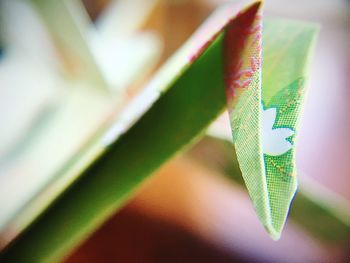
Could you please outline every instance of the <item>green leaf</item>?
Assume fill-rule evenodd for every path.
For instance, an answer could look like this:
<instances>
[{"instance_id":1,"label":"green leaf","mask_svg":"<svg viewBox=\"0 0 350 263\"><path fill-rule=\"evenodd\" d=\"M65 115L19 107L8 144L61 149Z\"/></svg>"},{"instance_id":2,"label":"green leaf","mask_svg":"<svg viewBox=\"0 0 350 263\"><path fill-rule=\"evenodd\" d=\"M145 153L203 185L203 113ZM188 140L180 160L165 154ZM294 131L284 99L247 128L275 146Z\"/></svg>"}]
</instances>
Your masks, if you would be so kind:
<instances>
[{"instance_id":1,"label":"green leaf","mask_svg":"<svg viewBox=\"0 0 350 263\"><path fill-rule=\"evenodd\" d=\"M313 48L318 27L312 24L285 20L271 20L264 23L264 29L261 30L260 14L257 12L254 16L247 11L243 20L229 27L225 41L230 44L230 34L240 32L247 35L247 39L244 43L240 56L236 57L230 62L235 74L233 85L233 95L229 102L230 117L234 143L240 168L250 196L260 220L273 239L279 239L289 211L292 200L296 192L297 184L295 161L295 146L292 137L296 134L298 121L305 91L304 85L307 75ZM263 45L258 43L263 34Z\"/></svg>"},{"instance_id":2,"label":"green leaf","mask_svg":"<svg viewBox=\"0 0 350 263\"><path fill-rule=\"evenodd\" d=\"M3 255L4 262L45 262L58 261L76 246L83 239L110 216L127 200L138 185L177 152L185 146L189 147L215 118L226 108L222 67L222 51L221 38L218 38L208 49L172 86L136 124L119 140L89 169L82 175L80 179L39 218ZM204 78L208 73L210 71L210 78Z\"/></svg>"},{"instance_id":3,"label":"green leaf","mask_svg":"<svg viewBox=\"0 0 350 263\"><path fill-rule=\"evenodd\" d=\"M262 120L263 111L262 104L269 106L270 98L298 77L304 77L304 70L293 70L308 62L308 56L314 37L315 28L289 22L272 22L264 38L265 42L264 52L269 54L268 50L273 50L278 56L267 55L261 69L261 38L255 43L255 37L261 35L260 18L260 0L247 7L235 17L233 11L229 8L230 13L225 28L219 27L209 33L201 28L190 42L186 43L184 48L174 60L174 68L157 78L161 84L159 90L162 94L147 112L93 164L90 168L9 247L2 256L5 262L48 262L60 260L75 247L126 202L138 185L176 153L189 147L204 134L206 128L226 107L225 89L233 83L240 84L241 90L233 89L238 95L229 94L228 100L237 155L241 170L259 217L273 238L278 238L286 218L290 203L296 188L296 177L278 177L278 172L265 167L263 151ZM238 59L243 59L243 67L249 65L255 70L243 74L240 82L236 82ZM297 56L297 63L292 65L288 74L276 70L276 64L283 63ZM298 54L283 48L286 41L290 47L297 43ZM277 77L278 88L272 85L274 77ZM294 168L293 157L286 165ZM193 51L192 58L185 57L189 51ZM203 37L208 37L201 47ZM249 77L249 84L245 87L246 82ZM270 38L278 42L269 42Z\"/></svg>"}]
</instances>

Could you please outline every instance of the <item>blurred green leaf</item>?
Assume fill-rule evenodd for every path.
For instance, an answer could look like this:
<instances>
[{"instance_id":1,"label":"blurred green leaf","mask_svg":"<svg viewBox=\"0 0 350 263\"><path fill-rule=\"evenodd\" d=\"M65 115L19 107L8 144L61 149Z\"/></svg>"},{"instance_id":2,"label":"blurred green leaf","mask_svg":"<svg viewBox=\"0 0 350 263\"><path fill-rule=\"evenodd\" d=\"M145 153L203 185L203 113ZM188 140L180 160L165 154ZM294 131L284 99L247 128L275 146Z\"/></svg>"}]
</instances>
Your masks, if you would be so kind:
<instances>
[{"instance_id":1,"label":"blurred green leaf","mask_svg":"<svg viewBox=\"0 0 350 263\"><path fill-rule=\"evenodd\" d=\"M75 184L65 193L26 231L5 251L3 258L4 262L45 262L58 261L63 257L92 232L98 226L114 213L130 196L137 186L163 164L168 159L185 146L189 147L215 118L225 109L226 103L223 78L222 65L222 51L221 38L218 38L206 51L172 86L137 123L100 158L91 168L87 170Z\"/></svg>"}]
</instances>

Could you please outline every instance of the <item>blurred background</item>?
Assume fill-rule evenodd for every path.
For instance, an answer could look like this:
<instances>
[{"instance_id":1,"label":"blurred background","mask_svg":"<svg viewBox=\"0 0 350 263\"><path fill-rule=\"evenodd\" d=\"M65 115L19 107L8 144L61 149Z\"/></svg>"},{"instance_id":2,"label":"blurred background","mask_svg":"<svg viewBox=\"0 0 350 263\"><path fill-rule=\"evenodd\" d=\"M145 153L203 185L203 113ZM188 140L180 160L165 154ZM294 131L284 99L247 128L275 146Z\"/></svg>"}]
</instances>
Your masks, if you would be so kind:
<instances>
[{"instance_id":1,"label":"blurred background","mask_svg":"<svg viewBox=\"0 0 350 263\"><path fill-rule=\"evenodd\" d=\"M277 242L271 240L259 222L242 182L237 164L232 161L234 153L232 144L212 135L207 136L191 149L171 160L139 188L133 199L102 226L67 258L65 262L318 262L350 262L350 138L350 6L350 2L343 0L265 0L265 17L279 17L312 21L322 25L313 62L308 95L304 109L298 143L297 160L300 190L292 207L290 217L281 239ZM14 203L21 207L39 188L54 177L48 176L76 153L91 135L117 112L147 81L155 70L183 43L218 5L235 1L213 0L84 0L79 8L86 8L86 18L78 20L98 29L98 34L90 31L86 35L92 51L65 42L58 32L56 36L61 48L53 48L29 5L21 0L11 1L2 0L3 21L0 54L0 117L1 139L0 156L1 210L0 226L6 226L16 213ZM72 122L71 112L77 112L75 116L76 125L70 128L71 140L61 137L63 127ZM47 139L55 156L54 161L48 158L44 167L37 159L47 152ZM112 96L106 96L91 87L97 84L113 88ZM18 187L19 177L24 171L31 175ZM31 31L22 26L31 23L38 37L33 38ZM61 103L71 105L63 112L55 110ZM216 126L226 130L228 123L219 119ZM8 229L1 236L5 244L11 235ZM82 126L87 134L80 134ZM73 43L80 43L82 39L76 39ZM95 63L88 63L93 56ZM58 144L52 148L52 140ZM32 181L36 183L28 190ZM124 76L116 79L113 75ZM65 31L65 35L75 33Z\"/></svg>"}]
</instances>

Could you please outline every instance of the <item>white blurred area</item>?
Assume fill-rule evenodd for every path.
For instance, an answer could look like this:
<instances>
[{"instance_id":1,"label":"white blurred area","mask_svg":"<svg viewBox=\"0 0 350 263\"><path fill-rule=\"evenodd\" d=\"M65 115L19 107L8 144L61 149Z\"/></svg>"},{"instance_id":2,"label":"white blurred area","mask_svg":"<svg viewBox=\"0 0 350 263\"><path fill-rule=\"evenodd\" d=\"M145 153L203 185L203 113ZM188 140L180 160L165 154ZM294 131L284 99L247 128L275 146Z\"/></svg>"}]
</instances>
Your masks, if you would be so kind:
<instances>
[{"instance_id":1,"label":"white blurred area","mask_svg":"<svg viewBox=\"0 0 350 263\"><path fill-rule=\"evenodd\" d=\"M102 145L96 145L96 136L111 123L122 106L127 103L132 96L126 88L135 85L153 70L162 52L162 42L156 33L139 29L155 5L156 1L148 1L148 4L138 5L139 1L125 1L121 4L110 6L116 12L136 7L139 12L137 22L126 16L116 17L108 12L100 16L100 20L93 25L80 1L48 1L44 4L54 6L53 13L38 12L36 1L4 0L0 2L1 28L0 87L0 219L1 247L22 229L61 191L78 175L82 168L101 151ZM121 22L122 26L113 30L113 24ZM94 149L90 152L86 150L92 143ZM59 21L62 26L56 27Z\"/></svg>"}]
</instances>

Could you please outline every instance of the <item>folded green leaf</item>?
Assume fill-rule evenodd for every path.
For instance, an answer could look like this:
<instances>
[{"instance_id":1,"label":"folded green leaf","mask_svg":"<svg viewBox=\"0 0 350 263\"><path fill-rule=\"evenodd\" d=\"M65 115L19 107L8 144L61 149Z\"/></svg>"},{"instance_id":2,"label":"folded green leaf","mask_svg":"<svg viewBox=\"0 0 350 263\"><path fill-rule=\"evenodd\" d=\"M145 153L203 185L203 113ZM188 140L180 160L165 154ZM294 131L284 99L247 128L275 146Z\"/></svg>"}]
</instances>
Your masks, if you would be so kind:
<instances>
[{"instance_id":1,"label":"folded green leaf","mask_svg":"<svg viewBox=\"0 0 350 263\"><path fill-rule=\"evenodd\" d=\"M134 125L120 138L112 136L112 140L117 139L93 165L31 226L5 252L3 256L6 262L47 262L60 260L119 208L125 203L137 186L176 153L188 147L199 138L205 129L226 107L225 89L226 93L237 156L243 176L259 217L273 238L279 237L296 189L296 182L294 162L294 137L302 100L303 87L310 50L314 40L315 26L287 21L270 22L265 24L264 36L262 40L261 4L259 0L245 8L236 10L230 6L219 11L198 31L160 72L145 90L151 92L151 100L140 106L145 112L140 119L139 113L134 116ZM142 103L142 94L137 102Z\"/></svg>"},{"instance_id":2,"label":"folded green leaf","mask_svg":"<svg viewBox=\"0 0 350 263\"><path fill-rule=\"evenodd\" d=\"M297 188L295 161L295 137L304 94L304 86L311 52L313 47L317 26L293 21L269 21L264 24L264 28L261 20L260 7L256 5L256 9L248 9L243 13L227 27L224 43L225 49L225 69L229 110L234 142L241 171L259 218L273 239L279 239L293 198ZM237 33L240 37L236 38Z\"/></svg>"}]
</instances>

